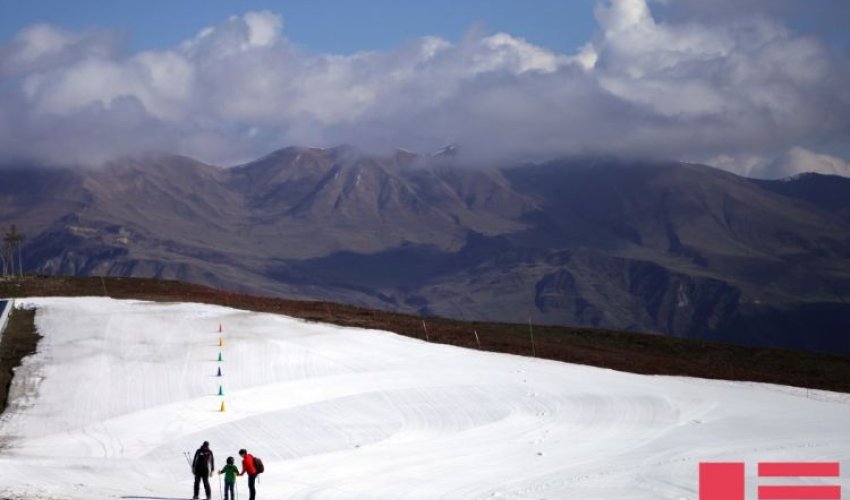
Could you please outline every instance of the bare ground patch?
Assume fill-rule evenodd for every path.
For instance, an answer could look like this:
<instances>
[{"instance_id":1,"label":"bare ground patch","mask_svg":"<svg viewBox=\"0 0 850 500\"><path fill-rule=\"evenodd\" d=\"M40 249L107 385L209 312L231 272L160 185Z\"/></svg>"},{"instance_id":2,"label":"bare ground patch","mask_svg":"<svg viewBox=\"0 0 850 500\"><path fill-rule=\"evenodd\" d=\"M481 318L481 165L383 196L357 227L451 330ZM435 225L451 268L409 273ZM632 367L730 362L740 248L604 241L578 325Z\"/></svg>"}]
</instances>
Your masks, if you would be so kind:
<instances>
[{"instance_id":1,"label":"bare ground patch","mask_svg":"<svg viewBox=\"0 0 850 500\"><path fill-rule=\"evenodd\" d=\"M8 400L8 396L14 373L14 369L20 365L23 358L36 352L37 344L41 337L36 330L34 320L36 311L32 309L13 309L10 313L7 325L2 335L2 341L0 341L0 414L5 410Z\"/></svg>"}]
</instances>

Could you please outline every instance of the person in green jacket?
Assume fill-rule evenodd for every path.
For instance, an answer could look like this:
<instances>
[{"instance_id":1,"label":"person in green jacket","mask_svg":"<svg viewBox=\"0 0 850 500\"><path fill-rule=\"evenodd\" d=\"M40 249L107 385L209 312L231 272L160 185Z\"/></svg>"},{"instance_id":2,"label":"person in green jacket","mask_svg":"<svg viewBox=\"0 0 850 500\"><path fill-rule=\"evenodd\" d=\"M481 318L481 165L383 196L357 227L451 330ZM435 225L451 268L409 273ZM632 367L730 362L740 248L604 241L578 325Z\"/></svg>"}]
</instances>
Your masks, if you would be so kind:
<instances>
[{"instance_id":1,"label":"person in green jacket","mask_svg":"<svg viewBox=\"0 0 850 500\"><path fill-rule=\"evenodd\" d=\"M234 457L228 457L224 468L218 474L225 474L224 500L235 500L234 493L234 489L237 473L238 475L238 469L234 464Z\"/></svg>"}]
</instances>

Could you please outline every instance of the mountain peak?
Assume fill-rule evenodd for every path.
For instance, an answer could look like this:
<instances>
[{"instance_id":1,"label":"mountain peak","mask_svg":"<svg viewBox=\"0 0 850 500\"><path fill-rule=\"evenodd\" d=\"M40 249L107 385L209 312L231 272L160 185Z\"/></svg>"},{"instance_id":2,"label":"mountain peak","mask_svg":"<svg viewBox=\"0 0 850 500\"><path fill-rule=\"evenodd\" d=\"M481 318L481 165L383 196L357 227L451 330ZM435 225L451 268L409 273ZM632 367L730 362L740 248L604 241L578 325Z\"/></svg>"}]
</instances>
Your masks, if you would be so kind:
<instances>
[{"instance_id":1,"label":"mountain peak","mask_svg":"<svg viewBox=\"0 0 850 500\"><path fill-rule=\"evenodd\" d=\"M430 153L429 157L452 157L456 156L459 152L459 147L456 143L451 143L440 149Z\"/></svg>"}]
</instances>

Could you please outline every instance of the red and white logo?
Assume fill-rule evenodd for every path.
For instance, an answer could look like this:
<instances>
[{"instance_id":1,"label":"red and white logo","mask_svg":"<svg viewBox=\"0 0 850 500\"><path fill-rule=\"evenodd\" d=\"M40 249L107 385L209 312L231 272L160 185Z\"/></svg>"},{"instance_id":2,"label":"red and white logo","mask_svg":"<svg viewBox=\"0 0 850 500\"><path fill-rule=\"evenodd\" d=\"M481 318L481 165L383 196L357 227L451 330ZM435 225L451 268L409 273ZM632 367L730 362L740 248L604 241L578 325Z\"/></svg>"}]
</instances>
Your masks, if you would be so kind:
<instances>
[{"instance_id":1,"label":"red and white logo","mask_svg":"<svg viewBox=\"0 0 850 500\"><path fill-rule=\"evenodd\" d=\"M745 462L702 462L699 468L699 500L745 500ZM758 484L758 500L841 500L841 486L837 485L766 484ZM839 462L760 462L758 466L758 475L761 483L763 478L809 478L818 477L822 478L839 477Z\"/></svg>"}]
</instances>

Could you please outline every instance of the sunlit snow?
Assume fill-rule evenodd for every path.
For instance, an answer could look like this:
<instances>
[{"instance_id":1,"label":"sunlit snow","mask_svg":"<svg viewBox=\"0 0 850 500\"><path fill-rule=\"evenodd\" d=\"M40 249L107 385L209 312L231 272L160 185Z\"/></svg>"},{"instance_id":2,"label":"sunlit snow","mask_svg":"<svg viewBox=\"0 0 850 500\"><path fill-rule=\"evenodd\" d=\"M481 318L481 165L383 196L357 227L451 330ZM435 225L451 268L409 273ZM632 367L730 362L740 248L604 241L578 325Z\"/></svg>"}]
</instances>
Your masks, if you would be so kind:
<instances>
[{"instance_id":1,"label":"sunlit snow","mask_svg":"<svg viewBox=\"0 0 850 500\"><path fill-rule=\"evenodd\" d=\"M209 440L219 468L242 447L262 458L267 470L260 478L258 499L696 499L700 461L739 461L752 470L759 461L841 461L843 477L825 482L850 488L846 474L850 460L850 398L839 394L759 384L629 374L603 369L431 344L389 333L339 327L209 305L152 303L95 298L19 299L17 306L37 306L37 326L43 337L36 355L26 358L13 381L10 409L0 418L0 498L139 499L191 498L192 480L184 455ZM747 491L754 494L758 477L748 472ZM248 498L245 478L238 478L240 498ZM219 498L218 478L213 478L214 498Z\"/></svg>"}]
</instances>

